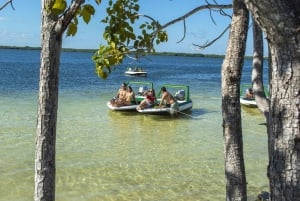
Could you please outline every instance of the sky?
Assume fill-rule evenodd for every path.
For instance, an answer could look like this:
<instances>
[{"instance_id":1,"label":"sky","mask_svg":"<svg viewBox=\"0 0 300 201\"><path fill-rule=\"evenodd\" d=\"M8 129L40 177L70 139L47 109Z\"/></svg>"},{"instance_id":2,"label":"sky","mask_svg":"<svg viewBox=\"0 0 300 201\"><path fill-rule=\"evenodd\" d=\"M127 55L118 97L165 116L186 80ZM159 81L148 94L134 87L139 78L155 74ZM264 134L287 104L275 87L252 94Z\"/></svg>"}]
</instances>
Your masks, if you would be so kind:
<instances>
[{"instance_id":1,"label":"sky","mask_svg":"<svg viewBox=\"0 0 300 201\"><path fill-rule=\"evenodd\" d=\"M220 39L211 46L204 49L198 49L194 44L202 45L212 40L222 33L225 28L230 24L230 18L222 16L217 12L209 12L203 10L186 19L186 33L183 41L179 42L184 36L184 26L183 22L177 23L166 29L169 38L167 43L163 43L156 47L156 52L175 52L224 55L226 53L229 31ZM13 0L14 11L10 5L0 11L0 46L18 46L22 47L26 46L35 47L40 47L41 13L41 0ZM90 23L86 24L82 21L80 21L77 34L73 37L63 37L63 48L90 49L97 49L100 44L105 44L102 35L105 25L99 22L105 17L105 5L108 0L102 0L102 4L96 7L96 13L92 18ZM205 4L205 0L139 0L140 4L140 13L150 16L158 20L163 24L183 15L194 8ZM248 36L246 55L252 55L252 36ZM227 0L217 0L219 4L229 4L233 1ZM93 4L94 0L86 0L86 3ZM0 0L1 7L7 0ZM232 13L228 9L227 13ZM213 0L209 0L212 4Z\"/></svg>"}]
</instances>

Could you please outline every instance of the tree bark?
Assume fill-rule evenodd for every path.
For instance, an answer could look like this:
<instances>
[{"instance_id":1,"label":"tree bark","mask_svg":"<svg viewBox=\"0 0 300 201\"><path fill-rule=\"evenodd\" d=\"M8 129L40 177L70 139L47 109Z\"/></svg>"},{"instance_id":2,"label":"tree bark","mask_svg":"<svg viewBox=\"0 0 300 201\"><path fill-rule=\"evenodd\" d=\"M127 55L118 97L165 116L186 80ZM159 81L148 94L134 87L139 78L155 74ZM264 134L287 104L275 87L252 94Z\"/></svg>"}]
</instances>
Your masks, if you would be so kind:
<instances>
[{"instance_id":1,"label":"tree bark","mask_svg":"<svg viewBox=\"0 0 300 201\"><path fill-rule=\"evenodd\" d=\"M267 122L268 122L269 114L269 101L266 96L264 89L263 76L263 60L264 62L263 53L263 34L260 28L253 18L253 49L254 49L253 54L253 58L252 79L252 83L254 95L256 101L259 109L264 114L266 121Z\"/></svg>"},{"instance_id":2,"label":"tree bark","mask_svg":"<svg viewBox=\"0 0 300 201\"><path fill-rule=\"evenodd\" d=\"M62 42L62 33L55 30L57 19L58 18L51 15L44 9L42 9L41 52L40 80L39 85L39 93L38 112L36 132L35 166L35 184L34 201L51 201L55 200L55 179L56 167L55 163L56 143L56 129L57 121L58 99L58 89L60 54ZM42 8L50 4L46 1L42 0Z\"/></svg>"},{"instance_id":3,"label":"tree bark","mask_svg":"<svg viewBox=\"0 0 300 201\"><path fill-rule=\"evenodd\" d=\"M222 105L223 127L225 168L226 186L226 200L244 201L247 200L247 193L245 169L244 163L242 134L240 96L240 83L241 75L244 59L245 50L248 28L249 14L242 0L233 0L233 14L229 41L225 58L222 67Z\"/></svg>"},{"instance_id":4,"label":"tree bark","mask_svg":"<svg viewBox=\"0 0 300 201\"><path fill-rule=\"evenodd\" d=\"M62 35L84 2L84 0L76 0L72 1L69 7L60 15L56 14L50 9L55 2L52 0L41 0L42 16L41 29L41 59L40 74L39 93L38 112L36 132L35 166L35 180L34 201L55 201L55 186L56 164L55 158L56 152L56 134L57 120L58 102L59 76L60 56L62 45Z\"/></svg>"},{"instance_id":5,"label":"tree bark","mask_svg":"<svg viewBox=\"0 0 300 201\"><path fill-rule=\"evenodd\" d=\"M272 58L271 59L273 64L272 69L272 80L270 112L270 147L272 148L272 152L269 163L269 174L271 193L271 200L300 200L300 119L300 58L299 45L294 42L287 42L279 48L270 43L270 45ZM299 41L300 35L299 35L297 40Z\"/></svg>"},{"instance_id":6,"label":"tree bark","mask_svg":"<svg viewBox=\"0 0 300 201\"><path fill-rule=\"evenodd\" d=\"M270 184L271 200L285 201L292 200L300 200L300 34L299 30L300 24L300 4L299 0L272 0L268 1L252 0L244 0L255 19L263 30L269 43L271 59L270 60L272 73L271 74L270 95L269 138L269 144L270 150L268 174Z\"/></svg>"}]
</instances>

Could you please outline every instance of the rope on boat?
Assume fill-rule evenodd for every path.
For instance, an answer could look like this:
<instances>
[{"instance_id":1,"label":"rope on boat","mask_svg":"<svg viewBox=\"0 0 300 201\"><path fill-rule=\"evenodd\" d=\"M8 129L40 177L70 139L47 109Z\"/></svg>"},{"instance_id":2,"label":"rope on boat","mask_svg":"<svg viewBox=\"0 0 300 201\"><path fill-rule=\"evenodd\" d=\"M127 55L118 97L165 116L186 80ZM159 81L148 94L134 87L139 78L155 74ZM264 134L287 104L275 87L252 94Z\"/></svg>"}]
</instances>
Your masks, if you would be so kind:
<instances>
[{"instance_id":1,"label":"rope on boat","mask_svg":"<svg viewBox=\"0 0 300 201\"><path fill-rule=\"evenodd\" d=\"M215 121L208 120L208 119L195 116L187 114L183 112L180 112L178 109L177 112L186 116L196 119L200 119L204 121L206 121L212 123L218 124L218 120L216 118Z\"/></svg>"},{"instance_id":2,"label":"rope on boat","mask_svg":"<svg viewBox=\"0 0 300 201\"><path fill-rule=\"evenodd\" d=\"M199 119L201 118L194 116L178 111L180 110L175 110L175 112L179 113L192 118Z\"/></svg>"}]
</instances>

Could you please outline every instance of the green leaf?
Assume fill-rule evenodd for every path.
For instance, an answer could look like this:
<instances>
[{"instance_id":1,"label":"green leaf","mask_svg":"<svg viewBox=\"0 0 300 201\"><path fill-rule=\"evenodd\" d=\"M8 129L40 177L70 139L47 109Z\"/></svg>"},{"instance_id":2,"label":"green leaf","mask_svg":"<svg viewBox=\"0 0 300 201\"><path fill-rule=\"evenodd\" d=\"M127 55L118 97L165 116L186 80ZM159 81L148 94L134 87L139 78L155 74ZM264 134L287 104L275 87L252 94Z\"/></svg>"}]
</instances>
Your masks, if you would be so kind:
<instances>
[{"instance_id":1,"label":"green leaf","mask_svg":"<svg viewBox=\"0 0 300 201\"><path fill-rule=\"evenodd\" d=\"M98 76L99 76L103 79L107 79L108 75L109 74L101 69L100 68L97 72Z\"/></svg>"},{"instance_id":2,"label":"green leaf","mask_svg":"<svg viewBox=\"0 0 300 201\"><path fill-rule=\"evenodd\" d=\"M97 5L101 4L101 0L95 0L96 4L99 4Z\"/></svg>"},{"instance_id":3,"label":"green leaf","mask_svg":"<svg viewBox=\"0 0 300 201\"><path fill-rule=\"evenodd\" d=\"M84 21L84 22L88 24L91 18L91 15L94 15L95 11L94 7L88 4L87 4L83 6L81 10L80 16L82 16L82 17Z\"/></svg>"},{"instance_id":4,"label":"green leaf","mask_svg":"<svg viewBox=\"0 0 300 201\"><path fill-rule=\"evenodd\" d=\"M57 15L61 15L59 14L63 13L67 6L67 4L66 0L55 0L55 1L51 10L53 14Z\"/></svg>"},{"instance_id":5,"label":"green leaf","mask_svg":"<svg viewBox=\"0 0 300 201\"><path fill-rule=\"evenodd\" d=\"M76 24L72 22L71 22L68 27L67 32L67 36L74 36L77 32L77 24Z\"/></svg>"}]
</instances>

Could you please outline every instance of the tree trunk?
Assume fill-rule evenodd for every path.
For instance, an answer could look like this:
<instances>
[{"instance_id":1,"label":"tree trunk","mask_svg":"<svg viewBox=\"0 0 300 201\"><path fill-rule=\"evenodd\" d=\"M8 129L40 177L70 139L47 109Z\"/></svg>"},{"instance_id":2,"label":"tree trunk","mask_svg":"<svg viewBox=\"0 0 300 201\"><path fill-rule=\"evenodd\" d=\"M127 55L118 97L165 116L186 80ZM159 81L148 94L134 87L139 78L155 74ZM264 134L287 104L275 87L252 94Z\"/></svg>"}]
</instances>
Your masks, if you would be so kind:
<instances>
[{"instance_id":1,"label":"tree trunk","mask_svg":"<svg viewBox=\"0 0 300 201\"><path fill-rule=\"evenodd\" d=\"M244 201L247 200L247 193L245 169L244 163L241 118L240 93L240 83L241 75L244 59L249 17L248 11L245 6L242 0L233 0L233 15L231 25L230 37L225 59L222 65L222 105L223 129L225 162L226 190L226 200Z\"/></svg>"},{"instance_id":2,"label":"tree trunk","mask_svg":"<svg viewBox=\"0 0 300 201\"><path fill-rule=\"evenodd\" d=\"M270 184L271 200L282 201L300 200L300 34L299 30L300 24L300 4L298 0L272 0L268 1L252 0L251 1L245 0L246 4L258 23L265 33L270 46L271 64L272 72L270 92L270 103L269 142L270 152L268 173Z\"/></svg>"},{"instance_id":3,"label":"tree trunk","mask_svg":"<svg viewBox=\"0 0 300 201\"><path fill-rule=\"evenodd\" d=\"M59 71L60 55L62 40L62 36L61 32L58 33L55 29L57 19L53 19L43 8L42 11L41 50L41 59L40 76L39 91L38 114L37 120L36 137L35 162L35 184L34 201L55 201L55 176L56 168L55 164L56 142L56 129L57 121L58 99L58 89ZM42 0L42 7L46 7L46 3Z\"/></svg>"},{"instance_id":4,"label":"tree trunk","mask_svg":"<svg viewBox=\"0 0 300 201\"><path fill-rule=\"evenodd\" d=\"M264 62L263 53L263 34L260 28L253 18L253 50L254 48L253 57L252 80L253 91L254 93L255 99L260 110L264 115L266 120L266 122L268 122L269 114L269 101L266 96L264 91L263 74L263 60Z\"/></svg>"},{"instance_id":5,"label":"tree trunk","mask_svg":"<svg viewBox=\"0 0 300 201\"><path fill-rule=\"evenodd\" d=\"M295 51L300 47L294 43L296 41L282 45L280 49L278 49L272 45L270 45L272 58L272 63L278 66L273 66L271 96L270 125L270 146L272 149L272 153L269 160L269 175L271 191L271 200L300 200L300 119L300 53Z\"/></svg>"}]
</instances>

